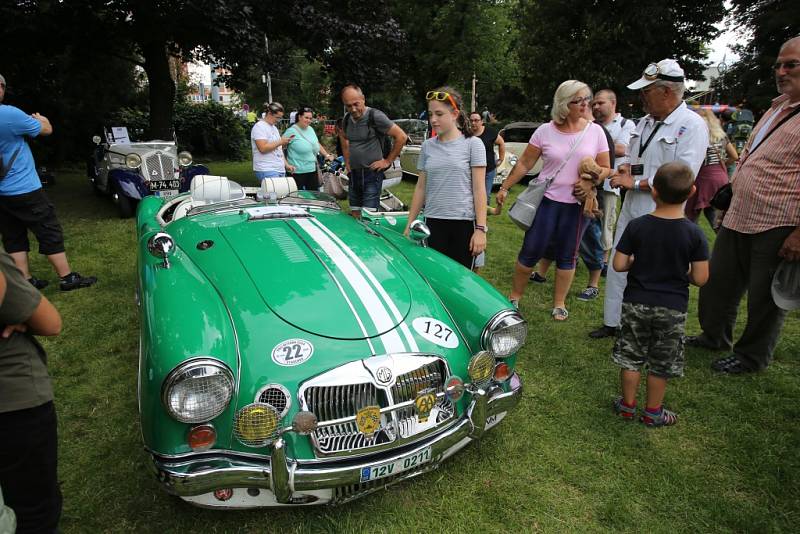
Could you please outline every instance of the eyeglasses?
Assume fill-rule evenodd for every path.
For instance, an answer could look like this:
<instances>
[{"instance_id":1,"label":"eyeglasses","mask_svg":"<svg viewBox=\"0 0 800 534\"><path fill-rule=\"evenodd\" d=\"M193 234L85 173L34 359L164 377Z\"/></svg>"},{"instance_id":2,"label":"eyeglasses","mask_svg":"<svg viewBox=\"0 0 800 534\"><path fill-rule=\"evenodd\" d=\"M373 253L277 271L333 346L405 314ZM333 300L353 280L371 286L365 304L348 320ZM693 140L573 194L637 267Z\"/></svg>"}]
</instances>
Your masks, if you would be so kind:
<instances>
[{"instance_id":1,"label":"eyeglasses","mask_svg":"<svg viewBox=\"0 0 800 534\"><path fill-rule=\"evenodd\" d=\"M791 61L781 62L777 62L773 65L773 69L777 71L783 68L787 70L792 70L800 66L800 61L793 60Z\"/></svg>"},{"instance_id":2,"label":"eyeglasses","mask_svg":"<svg viewBox=\"0 0 800 534\"><path fill-rule=\"evenodd\" d=\"M590 103L592 98L589 96L585 96L587 97L581 97L570 101L569 104L579 105L582 103Z\"/></svg>"},{"instance_id":3,"label":"eyeglasses","mask_svg":"<svg viewBox=\"0 0 800 534\"><path fill-rule=\"evenodd\" d=\"M454 98L448 92L440 91L428 91L426 95L426 100L429 101L434 100L439 101L443 101L448 100L452 107L457 111L459 111L458 105L456 103Z\"/></svg>"}]
</instances>

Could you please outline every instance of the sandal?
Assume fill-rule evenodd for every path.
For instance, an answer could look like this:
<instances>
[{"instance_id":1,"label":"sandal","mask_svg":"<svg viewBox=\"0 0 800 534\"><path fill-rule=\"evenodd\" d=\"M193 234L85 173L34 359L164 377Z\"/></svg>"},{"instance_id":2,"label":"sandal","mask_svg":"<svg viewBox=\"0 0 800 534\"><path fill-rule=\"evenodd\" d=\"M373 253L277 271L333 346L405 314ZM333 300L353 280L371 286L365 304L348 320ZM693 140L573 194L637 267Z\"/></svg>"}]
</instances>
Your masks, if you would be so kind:
<instances>
[{"instance_id":1,"label":"sandal","mask_svg":"<svg viewBox=\"0 0 800 534\"><path fill-rule=\"evenodd\" d=\"M551 314L554 320L559 321L564 321L568 318L569 314L566 308L560 307L556 307L552 310Z\"/></svg>"},{"instance_id":2,"label":"sandal","mask_svg":"<svg viewBox=\"0 0 800 534\"><path fill-rule=\"evenodd\" d=\"M673 425L677 423L677 414L667 409L662 407L659 414L655 414L646 410L640 418L640 422L649 427L654 428Z\"/></svg>"},{"instance_id":3,"label":"sandal","mask_svg":"<svg viewBox=\"0 0 800 534\"><path fill-rule=\"evenodd\" d=\"M711 364L711 368L715 371L728 374L743 374L753 372L748 368L746 367L742 361L738 359L735 355L732 355L727 357L716 360Z\"/></svg>"},{"instance_id":4,"label":"sandal","mask_svg":"<svg viewBox=\"0 0 800 534\"><path fill-rule=\"evenodd\" d=\"M636 407L629 407L623 403L623 398L624 397L620 396L615 399L613 403L613 407L615 414L627 421L631 421L635 420L636 412Z\"/></svg>"}]
</instances>

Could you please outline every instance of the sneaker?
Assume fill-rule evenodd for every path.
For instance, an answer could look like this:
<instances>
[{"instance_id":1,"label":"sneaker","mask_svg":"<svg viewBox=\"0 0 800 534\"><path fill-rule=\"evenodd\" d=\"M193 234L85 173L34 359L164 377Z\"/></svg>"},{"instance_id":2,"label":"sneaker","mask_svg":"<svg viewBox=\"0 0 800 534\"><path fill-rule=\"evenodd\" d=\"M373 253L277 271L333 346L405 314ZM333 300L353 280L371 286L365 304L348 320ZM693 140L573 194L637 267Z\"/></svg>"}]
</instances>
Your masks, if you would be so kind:
<instances>
[{"instance_id":1,"label":"sneaker","mask_svg":"<svg viewBox=\"0 0 800 534\"><path fill-rule=\"evenodd\" d=\"M584 302L596 299L599 294L599 289L595 287L587 286L577 297L577 299Z\"/></svg>"},{"instance_id":2,"label":"sneaker","mask_svg":"<svg viewBox=\"0 0 800 534\"><path fill-rule=\"evenodd\" d=\"M613 406L614 413L627 421L631 421L635 420L636 412L636 406L628 406L624 404L622 395L614 399Z\"/></svg>"},{"instance_id":3,"label":"sneaker","mask_svg":"<svg viewBox=\"0 0 800 534\"><path fill-rule=\"evenodd\" d=\"M727 374L739 374L752 373L754 371L746 366L739 358L734 355L730 355L727 357L718 359L711 363L711 368L717 372Z\"/></svg>"},{"instance_id":4,"label":"sneaker","mask_svg":"<svg viewBox=\"0 0 800 534\"><path fill-rule=\"evenodd\" d=\"M541 276L538 272L534 271L531 275L529 279L534 282L539 283L544 283L547 281L546 277Z\"/></svg>"},{"instance_id":5,"label":"sneaker","mask_svg":"<svg viewBox=\"0 0 800 534\"><path fill-rule=\"evenodd\" d=\"M648 410L645 410L643 415L640 417L640 421L647 426L654 428L673 425L677 423L677 414L663 407L657 412L652 412Z\"/></svg>"},{"instance_id":6,"label":"sneaker","mask_svg":"<svg viewBox=\"0 0 800 534\"><path fill-rule=\"evenodd\" d=\"M49 282L46 280L39 279L33 276L27 280L32 285L37 289L40 290L44 288L49 285Z\"/></svg>"},{"instance_id":7,"label":"sneaker","mask_svg":"<svg viewBox=\"0 0 800 534\"><path fill-rule=\"evenodd\" d=\"M81 288L88 287L97 282L97 278L93 276L89 276L85 277L76 272L72 272L61 278L60 286L60 290L64 291L68 291Z\"/></svg>"},{"instance_id":8,"label":"sneaker","mask_svg":"<svg viewBox=\"0 0 800 534\"><path fill-rule=\"evenodd\" d=\"M617 328L604 325L599 328L593 331L588 334L590 338L595 339L599 339L607 337L616 337L619 328Z\"/></svg>"}]
</instances>

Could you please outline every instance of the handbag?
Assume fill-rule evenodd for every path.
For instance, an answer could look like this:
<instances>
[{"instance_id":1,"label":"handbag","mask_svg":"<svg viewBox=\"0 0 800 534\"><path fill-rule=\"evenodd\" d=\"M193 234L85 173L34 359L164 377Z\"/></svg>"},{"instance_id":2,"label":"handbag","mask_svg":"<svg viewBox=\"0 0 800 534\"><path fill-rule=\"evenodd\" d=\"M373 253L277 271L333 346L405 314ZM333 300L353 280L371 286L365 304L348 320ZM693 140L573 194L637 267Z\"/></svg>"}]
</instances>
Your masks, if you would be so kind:
<instances>
[{"instance_id":1,"label":"handbag","mask_svg":"<svg viewBox=\"0 0 800 534\"><path fill-rule=\"evenodd\" d=\"M572 156L575 150L580 143L592 123L590 121L576 140L565 158L555 172L552 177L542 180L531 180L525 190L520 194L512 205L508 212L509 218L522 230L527 231L533 223L537 211L546 191Z\"/></svg>"},{"instance_id":2,"label":"handbag","mask_svg":"<svg viewBox=\"0 0 800 534\"><path fill-rule=\"evenodd\" d=\"M334 172L326 172L322 174L322 188L323 192L330 195L339 200L345 199L347 195L343 187L339 176Z\"/></svg>"},{"instance_id":3,"label":"handbag","mask_svg":"<svg viewBox=\"0 0 800 534\"><path fill-rule=\"evenodd\" d=\"M710 205L716 209L723 211L727 211L729 208L732 201L733 193L731 181L718 189L709 201Z\"/></svg>"}]
</instances>

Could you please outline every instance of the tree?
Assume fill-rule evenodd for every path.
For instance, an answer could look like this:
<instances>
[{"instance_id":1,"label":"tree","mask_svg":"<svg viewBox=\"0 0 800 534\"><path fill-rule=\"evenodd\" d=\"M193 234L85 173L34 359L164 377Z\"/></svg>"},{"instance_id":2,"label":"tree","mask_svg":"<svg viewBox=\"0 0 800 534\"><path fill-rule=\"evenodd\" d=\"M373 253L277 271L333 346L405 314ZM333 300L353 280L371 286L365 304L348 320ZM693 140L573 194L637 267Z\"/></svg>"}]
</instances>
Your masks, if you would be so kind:
<instances>
[{"instance_id":1,"label":"tree","mask_svg":"<svg viewBox=\"0 0 800 534\"><path fill-rule=\"evenodd\" d=\"M702 79L702 61L706 56L705 44L720 32L713 26L724 17L723 0L706 0L667 2L660 0L539 0L524 3L518 18L520 35L519 54L524 88L532 105L531 113L543 117L556 88L565 79L583 80L595 89L606 87L614 89L622 99L626 96L625 86L640 76L646 64L673 57L679 61L688 78Z\"/></svg>"},{"instance_id":2,"label":"tree","mask_svg":"<svg viewBox=\"0 0 800 534\"><path fill-rule=\"evenodd\" d=\"M782 44L789 39L798 35L800 28L800 10L793 0L733 0L730 18L739 27L739 34L743 37L750 36L748 41L733 48L741 58L717 82L716 88L721 92L723 97L737 103L747 101L754 109L765 110L776 95L774 72L772 68Z\"/></svg>"}]
</instances>

